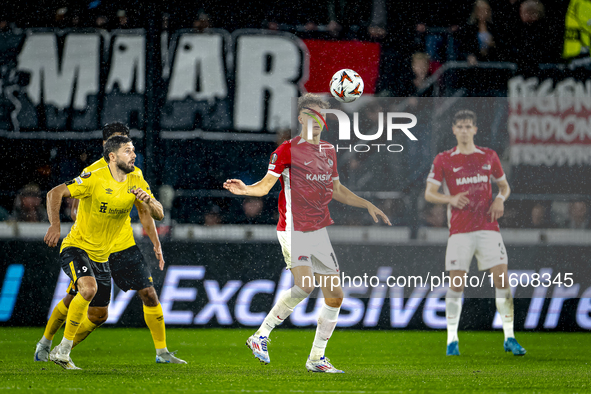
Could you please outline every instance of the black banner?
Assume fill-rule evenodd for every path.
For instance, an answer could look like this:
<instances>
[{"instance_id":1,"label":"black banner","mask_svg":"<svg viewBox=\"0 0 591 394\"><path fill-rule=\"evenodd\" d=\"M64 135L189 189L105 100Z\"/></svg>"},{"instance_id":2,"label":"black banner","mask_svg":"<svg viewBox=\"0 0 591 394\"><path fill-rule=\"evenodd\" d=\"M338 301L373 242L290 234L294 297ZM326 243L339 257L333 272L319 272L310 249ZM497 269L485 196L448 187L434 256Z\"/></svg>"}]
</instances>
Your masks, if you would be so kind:
<instances>
[{"instance_id":1,"label":"black banner","mask_svg":"<svg viewBox=\"0 0 591 394\"><path fill-rule=\"evenodd\" d=\"M109 32L95 29L77 30L30 29L17 33L0 33L0 131L10 137L15 132L95 131L107 122L118 121L126 123L133 129L144 130L146 77L146 39L144 30L117 30ZM156 96L160 109L160 128L164 131L273 131L290 126L290 99L297 96L307 75L306 47L299 39L288 33L267 34L257 30L238 30L231 35L225 30L209 29L202 33L182 29L169 37L166 32L161 38L161 59Z\"/></svg>"}]
</instances>

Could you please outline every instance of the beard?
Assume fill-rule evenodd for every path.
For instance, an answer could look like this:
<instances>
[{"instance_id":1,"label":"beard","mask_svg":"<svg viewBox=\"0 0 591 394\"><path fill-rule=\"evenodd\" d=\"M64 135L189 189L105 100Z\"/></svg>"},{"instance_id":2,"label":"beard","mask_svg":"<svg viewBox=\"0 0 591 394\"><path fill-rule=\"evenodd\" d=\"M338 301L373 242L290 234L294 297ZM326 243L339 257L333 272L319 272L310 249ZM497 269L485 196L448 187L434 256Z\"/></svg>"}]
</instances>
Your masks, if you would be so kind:
<instances>
[{"instance_id":1,"label":"beard","mask_svg":"<svg viewBox=\"0 0 591 394\"><path fill-rule=\"evenodd\" d=\"M128 174L134 171L134 165L129 165L122 161L119 161L118 159L117 164L116 162L118 168L126 174Z\"/></svg>"}]
</instances>

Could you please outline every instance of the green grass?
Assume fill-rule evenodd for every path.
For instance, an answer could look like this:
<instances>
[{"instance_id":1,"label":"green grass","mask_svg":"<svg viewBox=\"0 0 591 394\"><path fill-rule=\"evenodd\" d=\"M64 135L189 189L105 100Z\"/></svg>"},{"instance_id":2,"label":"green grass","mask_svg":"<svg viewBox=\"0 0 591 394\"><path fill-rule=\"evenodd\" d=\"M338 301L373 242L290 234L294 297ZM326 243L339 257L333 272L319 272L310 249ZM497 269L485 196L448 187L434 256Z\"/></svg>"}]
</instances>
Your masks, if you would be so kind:
<instances>
[{"instance_id":1,"label":"green grass","mask_svg":"<svg viewBox=\"0 0 591 394\"><path fill-rule=\"evenodd\" d=\"M272 363L266 366L260 365L243 343L253 330L209 329L171 329L167 331L169 350L179 350L178 356L188 361L188 365L160 365L154 363L154 350L148 329L99 329L72 352L72 359L83 371L67 371L52 363L32 362L35 345L42 333L42 328L0 328L0 391L61 392L158 392L314 392L387 393L396 392L488 392L509 393L567 392L578 393L591 391L591 335L587 333L518 333L519 342L529 351L523 358L504 353L502 346L502 332L461 332L460 357L445 357L445 332L395 331L336 331L329 344L327 354L336 367L345 370L345 375L311 374L304 369L314 335L314 330L275 330L269 347ZM62 338L59 333L54 340L55 345Z\"/></svg>"}]
</instances>

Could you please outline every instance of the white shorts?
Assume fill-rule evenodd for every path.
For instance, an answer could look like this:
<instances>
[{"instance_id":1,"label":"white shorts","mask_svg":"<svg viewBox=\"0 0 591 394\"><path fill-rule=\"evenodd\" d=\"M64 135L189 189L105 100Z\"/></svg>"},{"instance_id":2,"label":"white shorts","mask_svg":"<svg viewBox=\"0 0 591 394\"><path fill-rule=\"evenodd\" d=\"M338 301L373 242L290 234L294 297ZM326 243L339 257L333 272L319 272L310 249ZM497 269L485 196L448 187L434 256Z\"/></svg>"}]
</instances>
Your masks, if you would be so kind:
<instances>
[{"instance_id":1,"label":"white shorts","mask_svg":"<svg viewBox=\"0 0 591 394\"><path fill-rule=\"evenodd\" d=\"M307 266L311 268L313 273L325 275L338 275L340 271L338 263L327 232L326 227L318 230L309 232L291 231L278 231L277 235L282 248L283 255L288 269L300 266Z\"/></svg>"},{"instance_id":2,"label":"white shorts","mask_svg":"<svg viewBox=\"0 0 591 394\"><path fill-rule=\"evenodd\" d=\"M465 233L454 234L448 238L445 262L445 267L447 271L454 270L460 270L468 272L473 256L476 256L479 271L487 270L495 266L508 263L508 258L501 234L496 231L483 230Z\"/></svg>"}]
</instances>

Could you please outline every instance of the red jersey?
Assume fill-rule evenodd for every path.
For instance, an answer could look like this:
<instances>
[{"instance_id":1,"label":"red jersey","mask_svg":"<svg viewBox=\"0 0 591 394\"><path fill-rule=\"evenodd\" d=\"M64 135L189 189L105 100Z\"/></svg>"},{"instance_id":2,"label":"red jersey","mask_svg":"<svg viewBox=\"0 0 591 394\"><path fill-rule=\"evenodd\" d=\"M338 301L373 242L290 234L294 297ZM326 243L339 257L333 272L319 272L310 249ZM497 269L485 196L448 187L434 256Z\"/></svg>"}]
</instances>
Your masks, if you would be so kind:
<instances>
[{"instance_id":1,"label":"red jersey","mask_svg":"<svg viewBox=\"0 0 591 394\"><path fill-rule=\"evenodd\" d=\"M280 145L271 156L268 169L268 173L280 178L282 188L279 198L278 206L280 216L277 228L278 231L288 231L292 229L296 231L314 231L325 227L334 223L330 216L328 205L332 199L333 189L333 180L338 180L336 153L333 145L321 140L319 145L310 144L299 136Z\"/></svg>"},{"instance_id":2,"label":"red jersey","mask_svg":"<svg viewBox=\"0 0 591 394\"><path fill-rule=\"evenodd\" d=\"M493 201L492 196L492 183L506 179L498 155L494 150L477 146L475 152L469 155L461 154L457 147L437 155L434 161L427 181L443 187L444 194L455 195L461 192L469 191L466 196L470 201L462 210L448 205L448 225L450 229L450 236L457 233L465 233L482 230L500 231L498 221L490 222L490 214L487 213Z\"/></svg>"}]
</instances>

